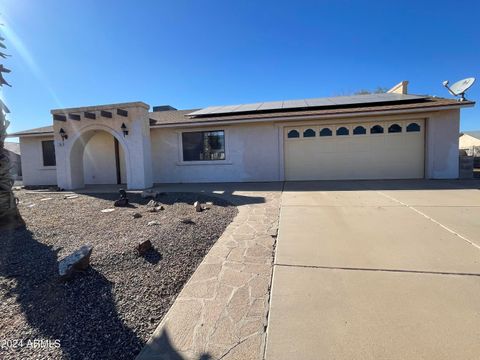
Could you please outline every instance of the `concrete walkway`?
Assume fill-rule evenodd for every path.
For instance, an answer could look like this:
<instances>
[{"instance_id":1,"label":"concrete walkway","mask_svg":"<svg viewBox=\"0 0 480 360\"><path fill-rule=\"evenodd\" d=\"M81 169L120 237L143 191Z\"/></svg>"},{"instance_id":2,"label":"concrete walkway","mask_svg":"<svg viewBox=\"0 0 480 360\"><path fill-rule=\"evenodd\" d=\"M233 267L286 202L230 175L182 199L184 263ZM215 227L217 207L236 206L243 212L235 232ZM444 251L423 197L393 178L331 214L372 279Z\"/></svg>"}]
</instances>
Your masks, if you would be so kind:
<instances>
[{"instance_id":1,"label":"concrete walkway","mask_svg":"<svg viewBox=\"0 0 480 360\"><path fill-rule=\"evenodd\" d=\"M329 182L287 183L283 194L268 325L266 360L300 359L479 359L480 350L480 182L440 181L367 181L363 182Z\"/></svg>"},{"instance_id":2,"label":"concrete walkway","mask_svg":"<svg viewBox=\"0 0 480 360\"><path fill-rule=\"evenodd\" d=\"M264 354L266 329L275 241L278 228L278 220L282 183L259 183L257 184L203 184L165 185L157 188L161 191L184 191L205 192L229 200L238 206L239 213L210 251L187 283L139 356L136 360L165 359L184 360L191 359L260 360Z\"/></svg>"}]
</instances>

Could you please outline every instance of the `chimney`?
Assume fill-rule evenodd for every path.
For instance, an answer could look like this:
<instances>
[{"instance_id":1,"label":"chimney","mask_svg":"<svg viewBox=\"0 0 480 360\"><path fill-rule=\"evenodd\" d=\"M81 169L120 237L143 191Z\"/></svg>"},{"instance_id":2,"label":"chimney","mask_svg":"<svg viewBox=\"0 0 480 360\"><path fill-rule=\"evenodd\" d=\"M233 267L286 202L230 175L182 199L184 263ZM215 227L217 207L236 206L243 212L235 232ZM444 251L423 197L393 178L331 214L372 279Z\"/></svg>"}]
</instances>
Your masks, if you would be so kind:
<instances>
[{"instance_id":1,"label":"chimney","mask_svg":"<svg viewBox=\"0 0 480 360\"><path fill-rule=\"evenodd\" d=\"M405 80L397 84L387 91L387 93L406 94L409 92L407 91L409 82Z\"/></svg>"}]
</instances>

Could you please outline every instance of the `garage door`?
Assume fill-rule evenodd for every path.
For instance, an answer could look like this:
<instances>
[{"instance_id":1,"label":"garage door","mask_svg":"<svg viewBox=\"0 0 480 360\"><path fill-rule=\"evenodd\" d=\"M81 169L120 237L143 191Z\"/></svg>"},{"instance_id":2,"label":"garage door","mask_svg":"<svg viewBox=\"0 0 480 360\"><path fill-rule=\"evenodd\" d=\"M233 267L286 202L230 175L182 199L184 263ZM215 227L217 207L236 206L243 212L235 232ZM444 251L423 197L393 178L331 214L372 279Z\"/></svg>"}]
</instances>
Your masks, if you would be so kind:
<instances>
[{"instance_id":1,"label":"garage door","mask_svg":"<svg viewBox=\"0 0 480 360\"><path fill-rule=\"evenodd\" d=\"M419 120L398 122L371 122L348 124L315 125L291 127L286 127L284 132L285 146L285 174L286 180L324 180L357 179L411 179L424 177L424 120Z\"/></svg>"}]
</instances>

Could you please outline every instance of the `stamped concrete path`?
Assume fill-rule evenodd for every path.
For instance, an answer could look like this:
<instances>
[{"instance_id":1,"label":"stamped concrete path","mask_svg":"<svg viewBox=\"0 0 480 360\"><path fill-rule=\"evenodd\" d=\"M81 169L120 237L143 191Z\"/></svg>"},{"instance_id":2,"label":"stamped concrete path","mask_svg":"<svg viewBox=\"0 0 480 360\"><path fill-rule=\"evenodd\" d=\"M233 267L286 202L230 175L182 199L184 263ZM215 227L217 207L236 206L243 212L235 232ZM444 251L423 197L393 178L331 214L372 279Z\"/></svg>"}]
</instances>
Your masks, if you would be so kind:
<instances>
[{"instance_id":1,"label":"stamped concrete path","mask_svg":"<svg viewBox=\"0 0 480 360\"><path fill-rule=\"evenodd\" d=\"M266 360L368 359L463 359L480 359L480 194L478 181L365 181L351 182L287 183L283 195L267 332Z\"/></svg>"},{"instance_id":2,"label":"stamped concrete path","mask_svg":"<svg viewBox=\"0 0 480 360\"><path fill-rule=\"evenodd\" d=\"M143 350L136 360L157 359L219 359L258 360L263 358L275 240L278 227L278 216L280 208L281 183L263 184L175 185L158 187L162 191L203 191L229 200L238 206L239 213L210 251L192 277L187 283Z\"/></svg>"}]
</instances>

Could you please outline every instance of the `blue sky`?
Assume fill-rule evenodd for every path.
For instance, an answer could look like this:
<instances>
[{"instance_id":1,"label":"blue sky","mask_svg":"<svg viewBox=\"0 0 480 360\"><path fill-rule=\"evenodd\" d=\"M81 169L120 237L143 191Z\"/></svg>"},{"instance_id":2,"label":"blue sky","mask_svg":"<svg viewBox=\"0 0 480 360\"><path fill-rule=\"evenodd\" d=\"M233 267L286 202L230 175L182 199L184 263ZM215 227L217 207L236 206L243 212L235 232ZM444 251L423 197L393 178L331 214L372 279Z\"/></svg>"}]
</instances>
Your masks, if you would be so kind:
<instances>
[{"instance_id":1,"label":"blue sky","mask_svg":"<svg viewBox=\"0 0 480 360\"><path fill-rule=\"evenodd\" d=\"M66 0L0 0L0 9L6 24L5 35L10 57L4 64L13 71L7 77L13 88L4 88L3 95L12 112L10 132L52 124L49 109L141 100L151 105L169 104L180 109L196 108L215 105L350 94L358 90L392 86L402 80L410 80L410 93L450 96L440 83L447 78L452 82L470 76L480 76L480 28L478 24L480 1L242 1ZM480 129L480 109L462 110L462 130ZM468 94L470 99L478 100L480 95L480 78Z\"/></svg>"}]
</instances>

